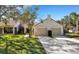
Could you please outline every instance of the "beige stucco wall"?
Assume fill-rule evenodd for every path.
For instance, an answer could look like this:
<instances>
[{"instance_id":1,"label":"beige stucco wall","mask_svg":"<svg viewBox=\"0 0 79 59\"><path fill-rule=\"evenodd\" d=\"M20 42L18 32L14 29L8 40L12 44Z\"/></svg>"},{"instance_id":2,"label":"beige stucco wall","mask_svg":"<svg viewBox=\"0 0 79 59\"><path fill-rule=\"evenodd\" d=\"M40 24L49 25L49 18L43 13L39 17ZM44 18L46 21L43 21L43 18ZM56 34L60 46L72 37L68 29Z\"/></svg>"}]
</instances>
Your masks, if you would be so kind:
<instances>
[{"instance_id":1,"label":"beige stucco wall","mask_svg":"<svg viewBox=\"0 0 79 59\"><path fill-rule=\"evenodd\" d=\"M61 25L52 20L46 20L42 23L40 23L35 26L35 27L46 28L50 27L51 28L58 28L63 27Z\"/></svg>"},{"instance_id":2,"label":"beige stucco wall","mask_svg":"<svg viewBox=\"0 0 79 59\"><path fill-rule=\"evenodd\" d=\"M47 28L34 28L34 35L43 36L48 36L48 32ZM52 34L52 36L57 35L61 35L61 28L51 28Z\"/></svg>"},{"instance_id":3,"label":"beige stucco wall","mask_svg":"<svg viewBox=\"0 0 79 59\"><path fill-rule=\"evenodd\" d=\"M59 24L53 20L49 19L46 20L42 23L40 23L34 26L34 34L37 35L48 35L48 30L51 30L52 31L52 35L63 35L63 26Z\"/></svg>"},{"instance_id":4,"label":"beige stucco wall","mask_svg":"<svg viewBox=\"0 0 79 59\"><path fill-rule=\"evenodd\" d=\"M61 35L61 28L52 28L52 36L57 35Z\"/></svg>"},{"instance_id":5,"label":"beige stucco wall","mask_svg":"<svg viewBox=\"0 0 79 59\"><path fill-rule=\"evenodd\" d=\"M45 35L47 36L48 34L48 30L51 30L52 32L52 36L57 35L61 35L63 32L63 27L59 24L52 20L47 20L43 23L37 24L34 28L34 34L37 35L42 35L40 36Z\"/></svg>"},{"instance_id":6,"label":"beige stucco wall","mask_svg":"<svg viewBox=\"0 0 79 59\"><path fill-rule=\"evenodd\" d=\"M43 36L47 36L47 29L45 28L34 28L34 35Z\"/></svg>"}]
</instances>

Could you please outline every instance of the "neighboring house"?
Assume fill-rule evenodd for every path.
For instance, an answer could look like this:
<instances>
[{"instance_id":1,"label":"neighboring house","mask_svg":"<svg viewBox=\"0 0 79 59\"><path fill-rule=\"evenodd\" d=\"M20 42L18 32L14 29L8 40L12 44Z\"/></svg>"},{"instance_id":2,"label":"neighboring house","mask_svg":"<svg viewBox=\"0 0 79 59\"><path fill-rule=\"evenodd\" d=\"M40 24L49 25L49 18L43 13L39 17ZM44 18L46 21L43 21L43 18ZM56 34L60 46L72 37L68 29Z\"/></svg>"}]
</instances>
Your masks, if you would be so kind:
<instances>
[{"instance_id":1,"label":"neighboring house","mask_svg":"<svg viewBox=\"0 0 79 59\"><path fill-rule=\"evenodd\" d=\"M34 31L34 32L35 35L44 36L42 35L46 36L50 36L59 35L63 35L63 26L58 23L51 18L52 17L47 17L47 19L42 22L44 23L40 23L36 25L35 24Z\"/></svg>"},{"instance_id":2,"label":"neighboring house","mask_svg":"<svg viewBox=\"0 0 79 59\"><path fill-rule=\"evenodd\" d=\"M41 23L34 25L34 27L33 31L34 35L43 36L50 36L59 35L63 35L63 26L59 24L55 21L49 17L47 17L47 19L42 23ZM0 23L0 32L1 34L10 33L16 34L16 30L17 31L20 29L21 32L24 33L28 33L29 32L27 24L26 24L19 22L11 20L9 20L9 21L6 26L5 23L1 22ZM22 27L18 29L17 27L19 26ZM8 29L8 31L5 30ZM21 24L21 25L20 26L20 24Z\"/></svg>"}]
</instances>

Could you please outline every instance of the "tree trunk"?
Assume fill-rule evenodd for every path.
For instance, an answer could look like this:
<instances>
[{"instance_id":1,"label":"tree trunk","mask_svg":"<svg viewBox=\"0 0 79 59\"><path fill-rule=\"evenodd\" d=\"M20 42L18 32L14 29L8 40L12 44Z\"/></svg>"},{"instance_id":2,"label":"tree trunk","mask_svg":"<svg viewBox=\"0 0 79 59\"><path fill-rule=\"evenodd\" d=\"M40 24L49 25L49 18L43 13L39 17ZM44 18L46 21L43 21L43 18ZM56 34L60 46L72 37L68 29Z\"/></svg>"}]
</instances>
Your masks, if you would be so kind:
<instances>
[{"instance_id":1,"label":"tree trunk","mask_svg":"<svg viewBox=\"0 0 79 59\"><path fill-rule=\"evenodd\" d=\"M29 27L29 38L31 38L31 31Z\"/></svg>"},{"instance_id":2,"label":"tree trunk","mask_svg":"<svg viewBox=\"0 0 79 59\"><path fill-rule=\"evenodd\" d=\"M32 29L33 25L31 24L28 25L29 29L29 36L31 39L32 35Z\"/></svg>"},{"instance_id":3,"label":"tree trunk","mask_svg":"<svg viewBox=\"0 0 79 59\"><path fill-rule=\"evenodd\" d=\"M78 31L78 21L76 21L76 31Z\"/></svg>"}]
</instances>

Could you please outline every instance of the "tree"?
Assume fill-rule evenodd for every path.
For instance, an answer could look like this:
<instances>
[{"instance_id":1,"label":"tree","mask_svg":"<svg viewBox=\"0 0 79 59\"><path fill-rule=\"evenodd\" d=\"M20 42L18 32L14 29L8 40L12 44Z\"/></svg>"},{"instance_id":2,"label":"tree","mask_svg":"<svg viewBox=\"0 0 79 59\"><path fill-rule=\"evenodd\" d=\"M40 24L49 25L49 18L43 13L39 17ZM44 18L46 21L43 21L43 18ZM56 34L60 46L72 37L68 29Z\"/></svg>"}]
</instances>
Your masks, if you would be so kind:
<instances>
[{"instance_id":1,"label":"tree","mask_svg":"<svg viewBox=\"0 0 79 59\"><path fill-rule=\"evenodd\" d=\"M5 27L6 26L9 20L9 18L13 18L13 19L17 17L15 17L17 14L16 15L17 11L16 7L18 6L10 5L1 5L0 8L0 21L3 21L5 23ZM5 41L6 45L5 50L7 54L8 52L8 38L6 37Z\"/></svg>"},{"instance_id":2,"label":"tree","mask_svg":"<svg viewBox=\"0 0 79 59\"><path fill-rule=\"evenodd\" d=\"M0 5L0 21L3 21L5 24L6 26L7 24L8 17L7 17L10 12L10 11L13 9L9 6L2 5L1 7Z\"/></svg>"},{"instance_id":3,"label":"tree","mask_svg":"<svg viewBox=\"0 0 79 59\"><path fill-rule=\"evenodd\" d=\"M29 37L32 37L33 32L33 28L34 22L37 17L38 6L37 8L36 6L33 10L31 7L23 13L20 17L20 18L23 22L27 23L29 31Z\"/></svg>"},{"instance_id":4,"label":"tree","mask_svg":"<svg viewBox=\"0 0 79 59\"><path fill-rule=\"evenodd\" d=\"M44 20L42 19L40 19L40 23L43 23Z\"/></svg>"},{"instance_id":5,"label":"tree","mask_svg":"<svg viewBox=\"0 0 79 59\"><path fill-rule=\"evenodd\" d=\"M17 8L18 7L24 7L20 5L16 6L17 5L1 5L0 8L0 21L3 21L7 26L7 21L9 21L11 17L12 19L13 17L13 20L17 19L19 15Z\"/></svg>"},{"instance_id":6,"label":"tree","mask_svg":"<svg viewBox=\"0 0 79 59\"><path fill-rule=\"evenodd\" d=\"M76 31L78 31L78 20L79 14L78 14L75 12L71 12L69 15L65 16L64 17L64 18L60 20L60 24L62 24L63 25L65 30L69 31L66 29L70 29L72 27L70 26L76 27Z\"/></svg>"},{"instance_id":7,"label":"tree","mask_svg":"<svg viewBox=\"0 0 79 59\"><path fill-rule=\"evenodd\" d=\"M71 12L69 16L71 19L69 20L71 20L73 25L77 24L76 23L76 21L78 17L77 13L73 12L72 13Z\"/></svg>"}]
</instances>

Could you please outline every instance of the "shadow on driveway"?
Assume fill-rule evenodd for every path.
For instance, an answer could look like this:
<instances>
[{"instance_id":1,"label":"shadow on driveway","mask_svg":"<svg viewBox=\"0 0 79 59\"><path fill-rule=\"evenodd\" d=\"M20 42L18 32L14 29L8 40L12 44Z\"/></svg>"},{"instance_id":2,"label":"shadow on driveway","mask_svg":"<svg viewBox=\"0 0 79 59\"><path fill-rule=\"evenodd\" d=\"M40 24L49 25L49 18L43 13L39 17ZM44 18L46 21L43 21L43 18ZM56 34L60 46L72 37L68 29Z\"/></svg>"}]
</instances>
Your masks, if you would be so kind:
<instances>
[{"instance_id":1,"label":"shadow on driveway","mask_svg":"<svg viewBox=\"0 0 79 59\"><path fill-rule=\"evenodd\" d=\"M78 54L79 52L79 40L77 40L73 38L69 38L60 36L60 37L51 38L49 37L39 37L40 42L41 42L45 49L48 54L52 53L57 54L65 54L63 53L68 54Z\"/></svg>"}]
</instances>

